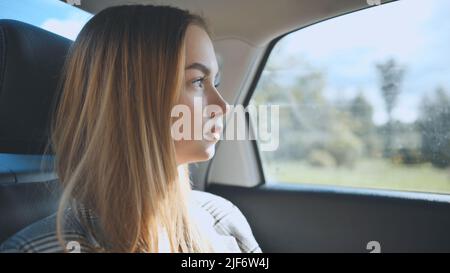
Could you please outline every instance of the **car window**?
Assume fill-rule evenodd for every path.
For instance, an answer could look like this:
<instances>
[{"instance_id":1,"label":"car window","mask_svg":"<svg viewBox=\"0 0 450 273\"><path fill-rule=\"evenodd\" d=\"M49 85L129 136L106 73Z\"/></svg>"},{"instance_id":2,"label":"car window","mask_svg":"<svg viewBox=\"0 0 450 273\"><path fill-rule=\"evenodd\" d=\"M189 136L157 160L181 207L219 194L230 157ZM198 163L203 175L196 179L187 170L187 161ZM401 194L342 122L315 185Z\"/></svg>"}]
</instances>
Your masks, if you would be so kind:
<instances>
[{"instance_id":1,"label":"car window","mask_svg":"<svg viewBox=\"0 0 450 273\"><path fill-rule=\"evenodd\" d=\"M67 3L57 0L22 0L18 1L6 0L0 0L0 19L12 19L28 23L34 25L70 39L74 40L84 25L92 16L92 15L74 6L79 2L77 1L66 1Z\"/></svg>"},{"instance_id":2,"label":"car window","mask_svg":"<svg viewBox=\"0 0 450 273\"><path fill-rule=\"evenodd\" d=\"M450 56L448 52L450 45L450 0L405 0L373 7L328 20L294 32L283 37L272 50L250 102L251 105L279 105L279 147L274 151L259 151L267 183L287 182L425 192L450 193Z\"/></svg>"}]
</instances>

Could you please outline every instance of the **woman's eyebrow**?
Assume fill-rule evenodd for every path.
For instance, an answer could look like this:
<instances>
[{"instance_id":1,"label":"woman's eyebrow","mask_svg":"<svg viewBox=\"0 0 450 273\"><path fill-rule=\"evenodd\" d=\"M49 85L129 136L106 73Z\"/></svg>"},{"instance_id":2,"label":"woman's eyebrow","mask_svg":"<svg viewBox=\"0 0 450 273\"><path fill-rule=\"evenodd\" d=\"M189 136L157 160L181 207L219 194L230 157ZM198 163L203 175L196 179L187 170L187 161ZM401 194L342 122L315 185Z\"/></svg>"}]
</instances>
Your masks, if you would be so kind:
<instances>
[{"instance_id":1,"label":"woman's eyebrow","mask_svg":"<svg viewBox=\"0 0 450 273\"><path fill-rule=\"evenodd\" d=\"M209 76L211 73L211 69L205 65L201 63L196 62L191 64L184 69L188 70L191 69L195 69L199 70L204 73L204 74ZM218 73L219 74L220 70Z\"/></svg>"}]
</instances>

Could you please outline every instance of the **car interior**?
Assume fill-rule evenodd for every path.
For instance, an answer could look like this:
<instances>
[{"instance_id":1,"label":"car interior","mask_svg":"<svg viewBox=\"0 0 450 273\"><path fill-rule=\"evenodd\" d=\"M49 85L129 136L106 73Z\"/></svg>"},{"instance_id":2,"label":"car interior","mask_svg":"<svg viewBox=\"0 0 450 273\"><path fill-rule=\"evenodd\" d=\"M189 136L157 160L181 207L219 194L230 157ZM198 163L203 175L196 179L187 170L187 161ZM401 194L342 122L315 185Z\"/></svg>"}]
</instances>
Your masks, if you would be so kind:
<instances>
[{"instance_id":1,"label":"car interior","mask_svg":"<svg viewBox=\"0 0 450 273\"><path fill-rule=\"evenodd\" d=\"M237 206L246 217L263 252L354 252L367 253L371 251L370 242L380 242L382 252L450 252L450 194L347 187L331 185L269 183L255 139L238 141L220 141L217 146L215 156L207 162L191 164L190 168L194 189L215 194L225 198ZM59 97L59 78L64 60L73 41L33 25L16 20L0 19L0 243L26 226L55 212L57 208L59 198L58 179L54 171L43 167L43 163L52 163L52 156L43 157L47 143L50 117ZM280 39L293 32L337 17L367 9L378 8L364 0L278 0L215 1L207 0L82 0L72 8L95 14L110 6L134 3L177 6L205 16L213 31L213 41L223 74L221 93L230 104L248 105L257 86L272 50ZM381 1L380 5L390 5L390 1ZM68 1L57 1L69 6Z\"/></svg>"}]
</instances>

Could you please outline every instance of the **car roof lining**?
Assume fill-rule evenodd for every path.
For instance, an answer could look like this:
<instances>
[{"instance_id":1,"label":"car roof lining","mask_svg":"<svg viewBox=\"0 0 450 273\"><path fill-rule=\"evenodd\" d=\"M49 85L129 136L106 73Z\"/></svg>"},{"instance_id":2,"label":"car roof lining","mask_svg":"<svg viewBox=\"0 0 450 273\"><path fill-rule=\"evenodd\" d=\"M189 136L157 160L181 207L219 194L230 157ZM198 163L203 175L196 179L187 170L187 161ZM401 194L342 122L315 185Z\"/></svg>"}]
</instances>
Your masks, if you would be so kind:
<instances>
[{"instance_id":1,"label":"car roof lining","mask_svg":"<svg viewBox=\"0 0 450 273\"><path fill-rule=\"evenodd\" d=\"M353 11L369 7L367 0L287 0L244 0L246 1L236 0L218 1L210 0L96 0L82 0L80 8L90 13L95 14L104 9L111 6L130 4L141 4L170 5L189 10L193 12L204 16L211 26L214 40L231 39L241 40L254 47L266 46L272 40L281 35L311 24L330 18ZM382 3L391 2L391 0L383 0Z\"/></svg>"}]
</instances>

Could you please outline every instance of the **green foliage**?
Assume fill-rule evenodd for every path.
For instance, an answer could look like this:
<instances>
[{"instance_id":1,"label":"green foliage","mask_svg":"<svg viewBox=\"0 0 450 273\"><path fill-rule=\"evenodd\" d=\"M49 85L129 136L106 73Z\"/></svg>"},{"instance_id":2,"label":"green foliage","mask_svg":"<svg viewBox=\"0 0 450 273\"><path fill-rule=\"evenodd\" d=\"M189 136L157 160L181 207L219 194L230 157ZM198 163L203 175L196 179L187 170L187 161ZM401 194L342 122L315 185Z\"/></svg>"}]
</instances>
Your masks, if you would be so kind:
<instances>
[{"instance_id":1,"label":"green foliage","mask_svg":"<svg viewBox=\"0 0 450 273\"><path fill-rule=\"evenodd\" d=\"M421 117L419 122L420 130L422 137L422 153L424 158L429 161L435 166L441 168L450 167L450 98L446 91L442 88L438 88L434 93L432 97L428 97L424 98L421 109Z\"/></svg>"},{"instance_id":2,"label":"green foliage","mask_svg":"<svg viewBox=\"0 0 450 273\"><path fill-rule=\"evenodd\" d=\"M397 164L403 164L408 165L419 164L424 162L424 159L419 149L405 148L401 148L395 152L392 158L392 161Z\"/></svg>"},{"instance_id":3,"label":"green foliage","mask_svg":"<svg viewBox=\"0 0 450 273\"><path fill-rule=\"evenodd\" d=\"M380 87L385 103L387 112L391 120L391 114L397 102L398 97L401 91L401 86L405 71L394 59L390 59L385 62L377 65L376 67L378 71L380 80Z\"/></svg>"},{"instance_id":4,"label":"green foliage","mask_svg":"<svg viewBox=\"0 0 450 273\"><path fill-rule=\"evenodd\" d=\"M327 84L325 71L312 66L298 57L287 60L278 60L270 63L261 78L255 95L251 102L255 104L280 104L280 148L274 152L262 153L267 162L286 161L302 162L316 168L328 168L341 167L354 168L360 160L387 158L395 165L418 165L429 161L435 166L443 168L450 166L450 98L442 88L437 90L432 98L424 98L419 121L413 124L408 124L392 119L391 113L398 102L405 69L392 59L376 66L380 82L380 92L384 99L389 120L386 124L376 126L373 121L373 108L364 95L364 90L360 90L357 96L350 100L332 101L324 96Z\"/></svg>"},{"instance_id":5,"label":"green foliage","mask_svg":"<svg viewBox=\"0 0 450 273\"><path fill-rule=\"evenodd\" d=\"M332 128L331 132L332 136L329 141L325 144L326 149L335 159L338 166L353 167L358 159L360 158L362 152L363 146L361 139L354 134L348 127L345 127L345 124L341 124L337 123Z\"/></svg>"},{"instance_id":6,"label":"green foliage","mask_svg":"<svg viewBox=\"0 0 450 273\"><path fill-rule=\"evenodd\" d=\"M394 129L393 125L392 112L397 103L398 97L401 92L401 88L402 82L404 77L405 69L398 64L394 59L390 59L385 62L377 65L376 67L378 71L380 82L380 87L381 93L385 103L387 113L389 118L384 136L385 137L384 144L385 144L384 155L387 157L391 157L391 153L393 148L393 139L394 135L393 131Z\"/></svg>"},{"instance_id":7,"label":"green foliage","mask_svg":"<svg viewBox=\"0 0 450 273\"><path fill-rule=\"evenodd\" d=\"M328 168L332 167L336 167L337 164L335 159L327 150L319 149L312 149L307 158L307 162L312 166L319 167L324 167Z\"/></svg>"}]
</instances>

